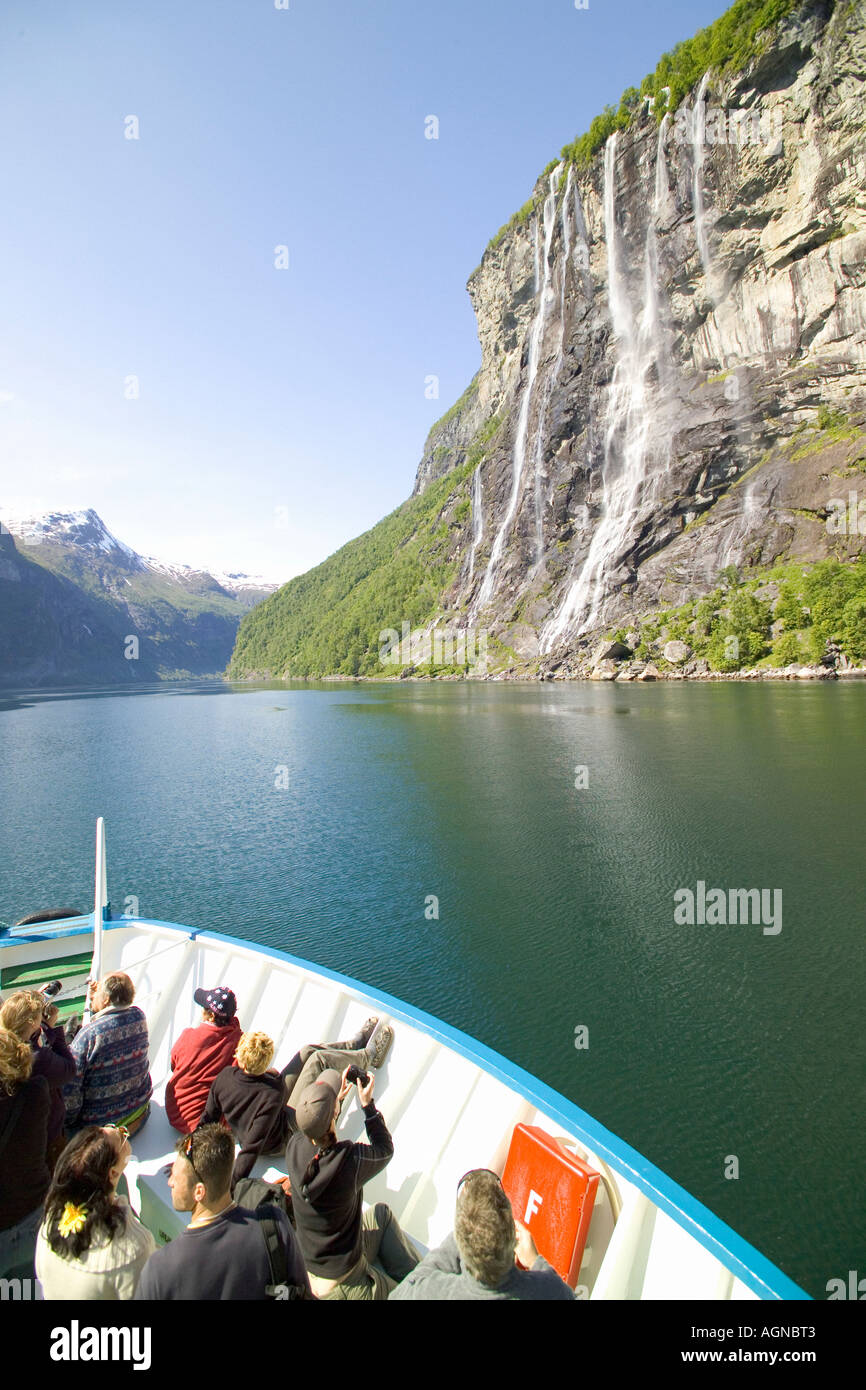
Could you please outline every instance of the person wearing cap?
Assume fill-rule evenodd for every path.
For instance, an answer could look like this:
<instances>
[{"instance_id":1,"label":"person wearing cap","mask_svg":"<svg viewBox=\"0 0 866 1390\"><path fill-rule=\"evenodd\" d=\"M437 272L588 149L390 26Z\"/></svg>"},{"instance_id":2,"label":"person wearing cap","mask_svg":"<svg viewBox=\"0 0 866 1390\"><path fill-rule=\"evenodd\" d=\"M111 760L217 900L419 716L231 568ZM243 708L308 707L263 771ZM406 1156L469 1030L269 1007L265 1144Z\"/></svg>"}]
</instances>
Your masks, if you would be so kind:
<instances>
[{"instance_id":1,"label":"person wearing cap","mask_svg":"<svg viewBox=\"0 0 866 1390\"><path fill-rule=\"evenodd\" d=\"M430 1252L389 1296L392 1301L574 1301L575 1294L538 1252L529 1229L515 1220L511 1203L497 1174L484 1168L467 1172L458 1185L454 1231L439 1248Z\"/></svg>"},{"instance_id":2,"label":"person wearing cap","mask_svg":"<svg viewBox=\"0 0 866 1390\"><path fill-rule=\"evenodd\" d=\"M296 1233L314 1294L322 1300L382 1300L418 1264L419 1257L388 1206L382 1202L363 1212L363 1185L384 1169L393 1155L393 1140L373 1099L374 1078L357 1082L358 1102L362 1107L369 1144L337 1140L335 1126L343 1100L352 1089L346 1075L328 1069L298 1097L295 1114L298 1130L287 1143L286 1160L292 1191Z\"/></svg>"},{"instance_id":3,"label":"person wearing cap","mask_svg":"<svg viewBox=\"0 0 866 1390\"><path fill-rule=\"evenodd\" d=\"M303 1047L279 1073L271 1067L275 1048L272 1039L264 1032L250 1032L242 1035L235 1055L236 1065L224 1067L212 1083L199 1124L210 1124L224 1120L231 1128L240 1146L232 1181L248 1177L258 1157L284 1153L290 1134L296 1129L294 1105L306 1086L329 1067L346 1068L353 1064L363 1071L381 1065L394 1033L390 1025L379 1026L378 1017L367 1019L353 1039L331 1044L314 1044Z\"/></svg>"},{"instance_id":4,"label":"person wearing cap","mask_svg":"<svg viewBox=\"0 0 866 1390\"><path fill-rule=\"evenodd\" d=\"M196 1128L207 1101L211 1086L218 1074L233 1061L242 1033L237 1014L237 1001L234 993L224 985L209 989L195 989L194 1000L204 1011L199 1025L183 1030L171 1050L171 1075L166 1086L165 1112L173 1128L185 1135Z\"/></svg>"}]
</instances>

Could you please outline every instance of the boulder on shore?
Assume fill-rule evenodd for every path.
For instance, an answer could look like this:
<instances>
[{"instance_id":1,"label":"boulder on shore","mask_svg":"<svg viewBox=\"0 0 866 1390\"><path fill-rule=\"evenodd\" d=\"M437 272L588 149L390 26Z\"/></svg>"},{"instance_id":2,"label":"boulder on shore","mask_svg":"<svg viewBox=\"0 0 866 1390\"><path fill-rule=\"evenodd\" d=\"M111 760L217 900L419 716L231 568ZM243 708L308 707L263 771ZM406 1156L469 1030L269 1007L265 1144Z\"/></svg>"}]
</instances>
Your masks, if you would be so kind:
<instances>
[{"instance_id":1,"label":"boulder on shore","mask_svg":"<svg viewBox=\"0 0 866 1390\"><path fill-rule=\"evenodd\" d=\"M677 665L686 661L692 656L692 649L683 641L674 639L665 643L662 654L665 660L671 664Z\"/></svg>"},{"instance_id":2,"label":"boulder on shore","mask_svg":"<svg viewBox=\"0 0 866 1390\"><path fill-rule=\"evenodd\" d=\"M618 640L612 640L600 644L593 656L593 665L597 666L602 662L607 660L620 661L624 660L632 655L631 649Z\"/></svg>"},{"instance_id":3,"label":"boulder on shore","mask_svg":"<svg viewBox=\"0 0 866 1390\"><path fill-rule=\"evenodd\" d=\"M617 672L616 663L611 659L604 660L595 665L591 673L590 678L597 681L612 681L616 679Z\"/></svg>"}]
</instances>

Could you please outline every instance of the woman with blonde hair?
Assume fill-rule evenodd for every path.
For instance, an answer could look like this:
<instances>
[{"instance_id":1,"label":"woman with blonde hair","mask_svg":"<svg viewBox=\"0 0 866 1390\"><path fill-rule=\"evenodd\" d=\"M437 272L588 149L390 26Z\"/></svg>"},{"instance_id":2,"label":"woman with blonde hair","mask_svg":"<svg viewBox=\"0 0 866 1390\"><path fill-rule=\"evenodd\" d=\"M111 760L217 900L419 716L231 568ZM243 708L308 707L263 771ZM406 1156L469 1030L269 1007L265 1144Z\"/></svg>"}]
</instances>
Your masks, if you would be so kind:
<instances>
[{"instance_id":1,"label":"woman with blonde hair","mask_svg":"<svg viewBox=\"0 0 866 1390\"><path fill-rule=\"evenodd\" d=\"M64 1131L65 1107L62 1090L75 1076L75 1061L67 1043L63 1026L58 1024L58 1011L56 1005L49 1002L41 991L23 989L11 994L0 1009L0 1026L14 1033L31 1048L32 1056L32 1076L43 1076L48 1083L50 1102L48 1126L48 1165L51 1172L66 1143Z\"/></svg>"},{"instance_id":2,"label":"woman with blonde hair","mask_svg":"<svg viewBox=\"0 0 866 1390\"><path fill-rule=\"evenodd\" d=\"M45 1214L36 1249L36 1269L46 1300L131 1300L146 1262L157 1246L152 1234L140 1223L124 1198L117 1197L117 1186L131 1153L128 1131L121 1126L87 1127L74 1137L61 1154L45 1204Z\"/></svg>"},{"instance_id":3,"label":"woman with blonde hair","mask_svg":"<svg viewBox=\"0 0 866 1390\"><path fill-rule=\"evenodd\" d=\"M35 1247L42 1211L42 1204L50 1179L46 1156L50 1100L48 1084L44 1077L31 1076L33 1058L29 1044L7 1029L0 1027L0 1277L32 1278Z\"/></svg>"}]
</instances>

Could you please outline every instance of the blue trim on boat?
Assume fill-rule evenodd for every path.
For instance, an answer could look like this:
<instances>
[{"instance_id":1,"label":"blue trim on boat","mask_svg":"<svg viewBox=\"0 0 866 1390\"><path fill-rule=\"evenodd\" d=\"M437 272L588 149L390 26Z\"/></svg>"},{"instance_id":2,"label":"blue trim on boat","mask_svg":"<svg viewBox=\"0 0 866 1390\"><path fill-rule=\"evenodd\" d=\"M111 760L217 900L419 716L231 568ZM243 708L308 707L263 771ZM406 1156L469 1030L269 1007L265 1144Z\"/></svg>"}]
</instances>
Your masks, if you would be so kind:
<instances>
[{"instance_id":1,"label":"blue trim on boat","mask_svg":"<svg viewBox=\"0 0 866 1390\"><path fill-rule=\"evenodd\" d=\"M27 926L14 926L7 929L0 929L0 945L12 945L23 940L34 941L68 935L90 933L93 929L93 913L72 918L60 919L53 922L40 923ZM82 923L77 927L69 924Z\"/></svg>"},{"instance_id":2,"label":"blue trim on boat","mask_svg":"<svg viewBox=\"0 0 866 1390\"><path fill-rule=\"evenodd\" d=\"M312 972L379 1006L391 1016L423 1031L481 1067L582 1140L673 1219L760 1297L782 1300L811 1300L811 1296L710 1210L645 1157L559 1093L484 1044L418 1008L341 973L257 942L156 919L126 918L104 919L103 930L150 927L173 931L194 939L202 938L225 942ZM85 926L65 926L57 923L30 935L25 927L0 938L0 952L6 947L63 935L75 936L93 932L93 913Z\"/></svg>"}]
</instances>

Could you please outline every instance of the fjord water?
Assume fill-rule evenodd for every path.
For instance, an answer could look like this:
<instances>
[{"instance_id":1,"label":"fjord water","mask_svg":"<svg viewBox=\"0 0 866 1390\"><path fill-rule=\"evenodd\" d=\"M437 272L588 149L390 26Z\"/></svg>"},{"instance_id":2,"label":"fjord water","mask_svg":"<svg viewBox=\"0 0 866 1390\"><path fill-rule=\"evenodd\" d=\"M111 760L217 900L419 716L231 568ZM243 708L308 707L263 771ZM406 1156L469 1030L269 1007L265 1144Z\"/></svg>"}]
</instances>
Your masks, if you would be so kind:
<instances>
[{"instance_id":1,"label":"fjord water","mask_svg":"<svg viewBox=\"0 0 866 1390\"><path fill-rule=\"evenodd\" d=\"M0 704L2 916L7 922L38 908L91 902L94 820L106 816L110 896L116 913L135 894L141 913L254 939L346 972L448 1020L542 1078L630 1142L706 1203L816 1297L826 1297L826 1281L863 1267L861 1116L866 1070L862 1038L864 714L866 689L853 685L556 685L436 684L231 687L214 683L146 691L10 696ZM767 935L761 925L676 925L674 892L710 887L782 889L782 931ZM449 1097L430 1095L431 1126ZM589 1048L575 1049L575 1029L589 1029ZM739 1161L739 1178L724 1177L729 1154Z\"/></svg>"}]
</instances>

